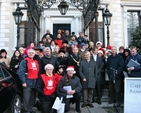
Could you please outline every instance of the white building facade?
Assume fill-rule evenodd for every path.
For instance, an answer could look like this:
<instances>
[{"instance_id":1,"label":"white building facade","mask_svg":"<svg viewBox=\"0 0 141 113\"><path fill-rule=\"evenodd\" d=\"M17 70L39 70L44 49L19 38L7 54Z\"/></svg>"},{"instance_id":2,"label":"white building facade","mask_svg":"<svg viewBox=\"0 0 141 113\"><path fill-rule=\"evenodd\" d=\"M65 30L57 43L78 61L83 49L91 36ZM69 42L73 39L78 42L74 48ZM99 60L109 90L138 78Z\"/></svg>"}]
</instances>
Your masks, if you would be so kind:
<instances>
[{"instance_id":1,"label":"white building facade","mask_svg":"<svg viewBox=\"0 0 141 113\"><path fill-rule=\"evenodd\" d=\"M99 14L98 21L99 23L103 23L103 28L101 28L104 35L100 35L101 31L97 32L99 33L99 40L103 42L106 46L107 44L107 40L106 27L103 22L102 12L105 8L107 4L108 6L109 11L113 14L111 21L111 25L109 26L110 34L110 43L111 47L113 45L118 47L121 46L128 47L129 44L132 38L130 34L135 30L136 26L138 26L138 23L140 15L139 16L141 9L141 0L102 0L102 1L99 6ZM12 13L13 12L15 11L16 7L16 3L18 2L20 3L20 7L22 7L22 11L24 14L22 21L25 22L28 20L27 11L25 7L25 5L24 0L0 0L0 49L4 48L5 49L7 50L9 56L11 57L16 46L17 40L16 36L17 36L16 32L17 30ZM40 21L40 32L39 37L41 40L43 33L44 35L47 29L49 29L53 34L55 27L60 25L65 24L69 26L71 32L75 32L78 37L78 32L84 32L84 21L83 17L82 12L78 10L74 7L73 6L69 6L69 10L68 10L66 15L62 16L59 11L57 7L59 3L58 1L57 3L53 5L50 9L45 9L41 16ZM26 38L26 33L27 35L25 24L22 24L20 30L20 44L23 44ZM35 29L33 33L35 37L33 41L37 42L37 30ZM90 35L91 35L90 29L90 25L85 31L85 34Z\"/></svg>"}]
</instances>

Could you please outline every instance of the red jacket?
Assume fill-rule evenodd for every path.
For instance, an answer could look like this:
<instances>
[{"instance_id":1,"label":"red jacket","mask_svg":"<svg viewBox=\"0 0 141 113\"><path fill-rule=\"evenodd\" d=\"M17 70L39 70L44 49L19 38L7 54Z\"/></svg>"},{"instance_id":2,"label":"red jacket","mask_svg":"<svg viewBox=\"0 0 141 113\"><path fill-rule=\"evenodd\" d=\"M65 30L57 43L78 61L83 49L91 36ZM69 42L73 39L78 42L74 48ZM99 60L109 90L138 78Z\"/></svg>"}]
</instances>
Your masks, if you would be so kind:
<instances>
[{"instance_id":1,"label":"red jacket","mask_svg":"<svg viewBox=\"0 0 141 113\"><path fill-rule=\"evenodd\" d=\"M28 75L28 79L37 79L38 77L39 68L37 60L34 60L27 57L27 58L24 59L27 61L27 69Z\"/></svg>"},{"instance_id":2,"label":"red jacket","mask_svg":"<svg viewBox=\"0 0 141 113\"><path fill-rule=\"evenodd\" d=\"M58 73L55 73L54 75L56 79L57 84L58 84L62 77L62 75Z\"/></svg>"},{"instance_id":3,"label":"red jacket","mask_svg":"<svg viewBox=\"0 0 141 113\"><path fill-rule=\"evenodd\" d=\"M58 43L59 48L63 47L62 46L62 44L63 40L61 39L58 39L54 40L57 45Z\"/></svg>"}]
</instances>

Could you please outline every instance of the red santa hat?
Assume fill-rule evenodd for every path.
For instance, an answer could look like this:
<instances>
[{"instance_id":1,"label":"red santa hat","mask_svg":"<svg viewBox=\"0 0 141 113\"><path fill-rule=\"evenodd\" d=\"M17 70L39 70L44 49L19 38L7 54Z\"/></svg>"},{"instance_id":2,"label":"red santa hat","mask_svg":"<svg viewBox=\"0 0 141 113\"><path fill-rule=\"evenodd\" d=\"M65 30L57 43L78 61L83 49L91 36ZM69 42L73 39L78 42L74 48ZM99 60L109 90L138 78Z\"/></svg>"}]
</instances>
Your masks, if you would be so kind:
<instances>
[{"instance_id":1,"label":"red santa hat","mask_svg":"<svg viewBox=\"0 0 141 113\"><path fill-rule=\"evenodd\" d=\"M103 55L103 51L102 50L98 50L98 55L99 53Z\"/></svg>"},{"instance_id":2,"label":"red santa hat","mask_svg":"<svg viewBox=\"0 0 141 113\"><path fill-rule=\"evenodd\" d=\"M106 48L107 50L111 50L112 48L112 46L108 45Z\"/></svg>"},{"instance_id":3,"label":"red santa hat","mask_svg":"<svg viewBox=\"0 0 141 113\"><path fill-rule=\"evenodd\" d=\"M74 68L74 66L68 66L66 70L66 71L73 70L75 75L76 72Z\"/></svg>"},{"instance_id":4,"label":"red santa hat","mask_svg":"<svg viewBox=\"0 0 141 113\"><path fill-rule=\"evenodd\" d=\"M47 70L45 69L50 68L54 69L54 66L51 64L47 64L44 69Z\"/></svg>"}]
</instances>

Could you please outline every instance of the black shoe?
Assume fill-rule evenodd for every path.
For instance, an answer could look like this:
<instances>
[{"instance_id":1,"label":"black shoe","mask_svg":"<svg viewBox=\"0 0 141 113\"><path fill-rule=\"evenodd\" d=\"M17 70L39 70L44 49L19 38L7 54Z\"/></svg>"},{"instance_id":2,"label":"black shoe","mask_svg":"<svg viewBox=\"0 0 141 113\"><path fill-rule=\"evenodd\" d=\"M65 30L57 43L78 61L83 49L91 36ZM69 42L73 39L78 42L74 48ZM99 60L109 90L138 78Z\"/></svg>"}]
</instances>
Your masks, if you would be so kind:
<instances>
[{"instance_id":1,"label":"black shoe","mask_svg":"<svg viewBox=\"0 0 141 113\"><path fill-rule=\"evenodd\" d=\"M117 103L114 101L110 101L110 102L107 103L109 104Z\"/></svg>"},{"instance_id":2,"label":"black shoe","mask_svg":"<svg viewBox=\"0 0 141 113\"><path fill-rule=\"evenodd\" d=\"M83 108L87 106L88 105L84 103L80 106Z\"/></svg>"},{"instance_id":3,"label":"black shoe","mask_svg":"<svg viewBox=\"0 0 141 113\"><path fill-rule=\"evenodd\" d=\"M99 99L97 102L100 106L101 102Z\"/></svg>"},{"instance_id":4,"label":"black shoe","mask_svg":"<svg viewBox=\"0 0 141 113\"><path fill-rule=\"evenodd\" d=\"M94 107L93 104L88 104L89 107L93 108Z\"/></svg>"},{"instance_id":5,"label":"black shoe","mask_svg":"<svg viewBox=\"0 0 141 113\"><path fill-rule=\"evenodd\" d=\"M118 102L116 103L114 103L113 107L120 107L121 104Z\"/></svg>"},{"instance_id":6,"label":"black shoe","mask_svg":"<svg viewBox=\"0 0 141 113\"><path fill-rule=\"evenodd\" d=\"M81 113L81 110L76 110L77 113Z\"/></svg>"}]
</instances>

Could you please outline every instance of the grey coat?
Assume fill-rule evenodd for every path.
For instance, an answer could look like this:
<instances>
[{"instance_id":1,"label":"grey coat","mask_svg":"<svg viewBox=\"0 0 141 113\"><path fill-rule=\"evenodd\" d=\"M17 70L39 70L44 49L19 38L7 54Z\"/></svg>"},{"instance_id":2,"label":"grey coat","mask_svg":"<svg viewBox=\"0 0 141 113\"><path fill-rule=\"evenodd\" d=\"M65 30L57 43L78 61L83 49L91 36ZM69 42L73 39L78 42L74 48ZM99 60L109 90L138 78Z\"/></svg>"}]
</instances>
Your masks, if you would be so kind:
<instances>
[{"instance_id":1,"label":"grey coat","mask_svg":"<svg viewBox=\"0 0 141 113\"><path fill-rule=\"evenodd\" d=\"M104 64L101 57L97 56L96 60L97 66L97 79L101 79L101 72ZM92 60L94 60L93 56L91 56Z\"/></svg>"},{"instance_id":2,"label":"grey coat","mask_svg":"<svg viewBox=\"0 0 141 113\"><path fill-rule=\"evenodd\" d=\"M91 59L89 63L88 64L87 60L82 60L80 64L79 71L80 76L83 89L84 88L95 88L95 84L97 77L97 65L95 61ZM86 80L86 82L83 81L84 77Z\"/></svg>"}]
</instances>

